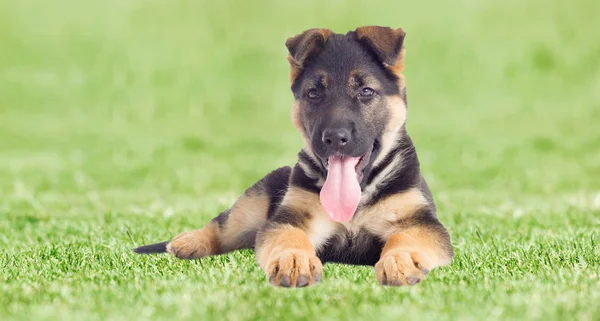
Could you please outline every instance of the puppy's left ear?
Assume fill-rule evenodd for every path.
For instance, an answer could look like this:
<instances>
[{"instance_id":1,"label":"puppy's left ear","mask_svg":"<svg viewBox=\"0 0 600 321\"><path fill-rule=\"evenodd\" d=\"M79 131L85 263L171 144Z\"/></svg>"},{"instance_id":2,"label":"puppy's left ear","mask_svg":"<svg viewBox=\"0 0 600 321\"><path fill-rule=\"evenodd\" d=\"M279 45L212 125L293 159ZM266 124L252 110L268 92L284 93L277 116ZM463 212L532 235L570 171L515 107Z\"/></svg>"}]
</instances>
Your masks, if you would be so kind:
<instances>
[{"instance_id":1,"label":"puppy's left ear","mask_svg":"<svg viewBox=\"0 0 600 321\"><path fill-rule=\"evenodd\" d=\"M406 34L401 28L393 29L388 27L372 26L364 26L356 29L355 32L357 40L374 53L378 60L386 67L396 74L400 75L404 68L404 39Z\"/></svg>"}]
</instances>

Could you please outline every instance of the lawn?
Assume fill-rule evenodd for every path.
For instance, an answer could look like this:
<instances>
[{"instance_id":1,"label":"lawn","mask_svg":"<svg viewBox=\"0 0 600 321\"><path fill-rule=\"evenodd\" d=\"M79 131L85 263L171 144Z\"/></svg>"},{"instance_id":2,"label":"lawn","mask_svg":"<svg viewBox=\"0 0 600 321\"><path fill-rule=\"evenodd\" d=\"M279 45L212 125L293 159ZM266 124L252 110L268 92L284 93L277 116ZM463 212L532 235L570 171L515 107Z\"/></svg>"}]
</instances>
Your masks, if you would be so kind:
<instances>
[{"instance_id":1,"label":"lawn","mask_svg":"<svg viewBox=\"0 0 600 321\"><path fill-rule=\"evenodd\" d=\"M345 320L600 320L600 79L600 1L587 0L473 1L270 1L0 0L0 320L33 320ZM440 220L450 229L456 255L452 265L432 271L422 284L407 289L377 286L373 268L326 264L323 281L315 287L293 290L271 288L249 250L195 261L180 261L168 256L136 256L129 250L135 246L168 239L181 231L198 228L230 205L244 189L275 167L293 164L302 142L289 120L292 97L289 89L285 38L317 25L344 32L366 24L398 26L407 31L408 130L416 144L424 174L436 198Z\"/></svg>"}]
</instances>

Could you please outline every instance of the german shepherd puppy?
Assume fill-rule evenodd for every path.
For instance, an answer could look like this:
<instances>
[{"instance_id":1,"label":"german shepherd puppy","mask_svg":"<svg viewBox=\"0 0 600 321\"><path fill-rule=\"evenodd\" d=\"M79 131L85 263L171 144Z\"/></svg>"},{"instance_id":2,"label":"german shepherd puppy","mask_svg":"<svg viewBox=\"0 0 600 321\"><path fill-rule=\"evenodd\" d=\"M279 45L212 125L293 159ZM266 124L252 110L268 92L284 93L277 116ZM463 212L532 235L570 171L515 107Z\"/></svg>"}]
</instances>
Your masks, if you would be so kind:
<instances>
[{"instance_id":1,"label":"german shepherd puppy","mask_svg":"<svg viewBox=\"0 0 600 321\"><path fill-rule=\"evenodd\" d=\"M419 283L430 269L451 263L453 255L449 234L436 217L436 210L430 190L421 174L416 152L405 126L407 110L406 84L403 74L405 32L401 29L373 26L365 26L345 34L336 34L327 29L311 29L288 39L286 43L289 53L291 89L295 98L292 110L292 121L306 142L294 167L282 167L270 173L247 190L236 202L201 229L180 234L171 241L135 248L136 253L153 253L168 252L182 259L195 259L246 248L255 248L257 261L272 285L286 287L304 287L321 281L323 262L335 262L374 266L377 280L384 285L413 285Z\"/></svg>"}]
</instances>

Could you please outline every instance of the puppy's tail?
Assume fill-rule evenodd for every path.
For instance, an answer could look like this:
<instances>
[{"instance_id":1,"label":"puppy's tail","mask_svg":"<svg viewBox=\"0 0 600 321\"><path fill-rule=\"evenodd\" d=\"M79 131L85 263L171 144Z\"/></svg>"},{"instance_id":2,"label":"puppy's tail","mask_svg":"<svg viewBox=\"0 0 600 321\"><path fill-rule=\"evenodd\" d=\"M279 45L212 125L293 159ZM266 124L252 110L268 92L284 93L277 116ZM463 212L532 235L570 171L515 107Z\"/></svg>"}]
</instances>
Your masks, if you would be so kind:
<instances>
[{"instance_id":1,"label":"puppy's tail","mask_svg":"<svg viewBox=\"0 0 600 321\"><path fill-rule=\"evenodd\" d=\"M150 254L163 253L167 252L167 245L169 241L153 244L138 247L133 249L133 252L140 254Z\"/></svg>"}]
</instances>

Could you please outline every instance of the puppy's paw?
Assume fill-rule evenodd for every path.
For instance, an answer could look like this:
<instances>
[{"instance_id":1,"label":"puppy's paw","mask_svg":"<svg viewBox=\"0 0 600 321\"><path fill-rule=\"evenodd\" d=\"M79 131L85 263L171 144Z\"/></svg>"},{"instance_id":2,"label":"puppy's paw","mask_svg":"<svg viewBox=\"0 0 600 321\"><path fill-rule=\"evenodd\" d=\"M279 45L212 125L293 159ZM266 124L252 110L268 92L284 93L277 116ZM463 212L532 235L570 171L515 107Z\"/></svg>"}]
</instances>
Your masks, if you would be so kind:
<instances>
[{"instance_id":1,"label":"puppy's paw","mask_svg":"<svg viewBox=\"0 0 600 321\"><path fill-rule=\"evenodd\" d=\"M171 253L181 259L196 259L217 253L217 244L213 234L203 228L202 230L190 232L185 232L178 235L167 245L167 252Z\"/></svg>"},{"instance_id":2,"label":"puppy's paw","mask_svg":"<svg viewBox=\"0 0 600 321\"><path fill-rule=\"evenodd\" d=\"M269 282L275 286L288 287L305 287L319 282L322 277L322 264L318 257L309 252L301 250L288 250L283 252L279 255L271 258L267 268L267 275Z\"/></svg>"},{"instance_id":3,"label":"puppy's paw","mask_svg":"<svg viewBox=\"0 0 600 321\"><path fill-rule=\"evenodd\" d=\"M423 256L416 252L398 251L390 251L383 255L375 266L376 277L379 283L383 285L399 286L408 285L414 285L420 283L428 272L427 266L429 266L428 260Z\"/></svg>"}]
</instances>

